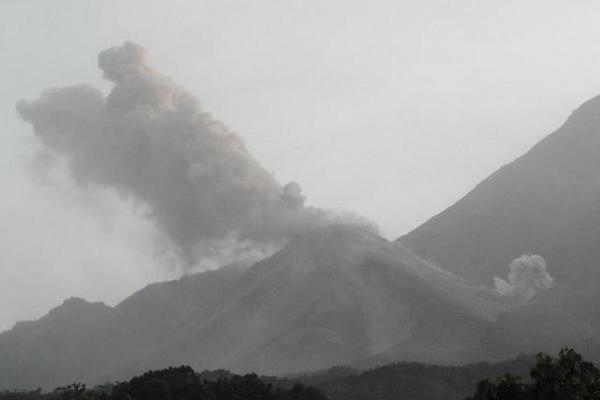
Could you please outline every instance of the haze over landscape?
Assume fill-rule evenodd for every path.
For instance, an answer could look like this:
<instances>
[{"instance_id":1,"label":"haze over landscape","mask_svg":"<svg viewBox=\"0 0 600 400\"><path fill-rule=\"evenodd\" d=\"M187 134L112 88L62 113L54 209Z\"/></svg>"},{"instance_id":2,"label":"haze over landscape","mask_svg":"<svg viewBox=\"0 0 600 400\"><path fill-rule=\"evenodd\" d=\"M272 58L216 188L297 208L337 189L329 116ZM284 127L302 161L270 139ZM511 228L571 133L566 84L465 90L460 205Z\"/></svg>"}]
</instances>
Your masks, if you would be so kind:
<instances>
[{"instance_id":1,"label":"haze over landscape","mask_svg":"<svg viewBox=\"0 0 600 400\"><path fill-rule=\"evenodd\" d=\"M577 9L555 2L507 3L501 8L476 2L379 4L297 1L287 3L189 2L114 5L68 2L72 9L60 12L43 3L0 2L2 76L9 77L0 104L4 120L1 181L7 195L1 199L0 292L0 389L51 389L74 381L94 385L125 380L148 371L184 364L194 369L165 370L166 383L172 374L210 377L201 384L250 372L272 376L278 388L286 388L288 376L313 385L333 399L349 388L342 380L371 368L380 379L390 367L398 375L406 368L429 384L436 380L417 363L427 363L451 376L490 377L471 373L475 362L492 362L480 371L524 371L534 352L560 352L560 362L582 362L570 346L595 362L600 361L600 164L600 86L595 45L600 33L591 15L600 7L590 2ZM468 395L469 386L451 380L417 398L447 392L457 399ZM390 382L376 388L393 395Z\"/></svg>"},{"instance_id":2,"label":"haze over landscape","mask_svg":"<svg viewBox=\"0 0 600 400\"><path fill-rule=\"evenodd\" d=\"M32 159L38 145L29 126L21 121L14 107L17 101L35 99L43 89L88 82L106 92L110 87L96 71L97 52L130 39L146 47L152 64L200 99L202 107L242 136L253 156L282 183L293 181L300 183L309 205L354 211L376 223L385 237L395 240L454 202L495 169L515 158L560 124L576 106L599 92L597 2L582 2L577 5L551 1L506 2L502 4L462 1L451 5L444 2L304 2L131 2L115 4L71 1L59 3L0 1L0 73L3 78L0 111L3 120L0 179L5 189L0 204L5 217L1 222L0 267L5 284L0 292L0 329L7 329L18 320L36 318L67 297L74 295L115 304L143 285L180 274L155 257L162 240L138 206L122 199L109 189L79 190L62 170L48 174L44 156Z\"/></svg>"}]
</instances>

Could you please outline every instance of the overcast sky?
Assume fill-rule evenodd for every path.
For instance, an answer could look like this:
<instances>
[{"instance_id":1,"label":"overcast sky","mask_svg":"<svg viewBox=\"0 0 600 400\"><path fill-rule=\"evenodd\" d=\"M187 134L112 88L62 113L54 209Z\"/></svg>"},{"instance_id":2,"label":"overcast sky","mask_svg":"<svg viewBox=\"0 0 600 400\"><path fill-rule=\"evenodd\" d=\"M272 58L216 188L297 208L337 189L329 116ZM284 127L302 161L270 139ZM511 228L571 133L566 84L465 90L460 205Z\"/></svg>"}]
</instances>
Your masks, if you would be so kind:
<instances>
[{"instance_id":1,"label":"overcast sky","mask_svg":"<svg viewBox=\"0 0 600 400\"><path fill-rule=\"evenodd\" d=\"M128 1L58 1L0 0L0 257L0 331L18 320L38 317L70 295L113 304L144 284L177 274L156 257L158 236L151 222L140 216L139 206L107 190L81 191L59 172L45 178L35 171L45 168L43 160L33 158L38 145L30 127L18 118L14 105L19 100L36 98L43 89L87 82L108 92L110 87L97 68L97 54L104 49L130 39L146 47L153 65L200 98L202 106L244 138L251 152L280 182L299 181L310 205L355 211L377 223L386 238L397 238L456 201L484 177L522 153L561 124L576 106L600 92L600 3L596 1L421 1L288 0Z\"/></svg>"}]
</instances>

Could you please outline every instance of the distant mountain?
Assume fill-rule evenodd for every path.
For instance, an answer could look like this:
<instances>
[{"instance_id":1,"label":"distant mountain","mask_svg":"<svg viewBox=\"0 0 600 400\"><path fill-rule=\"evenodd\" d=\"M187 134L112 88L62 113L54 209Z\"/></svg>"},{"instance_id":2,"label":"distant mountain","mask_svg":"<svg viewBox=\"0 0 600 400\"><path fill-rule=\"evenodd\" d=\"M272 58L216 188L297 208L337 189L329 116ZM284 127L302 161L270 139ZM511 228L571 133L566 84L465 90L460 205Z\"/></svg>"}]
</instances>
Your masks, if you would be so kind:
<instances>
[{"instance_id":1,"label":"distant mountain","mask_svg":"<svg viewBox=\"0 0 600 400\"><path fill-rule=\"evenodd\" d=\"M522 254L541 254L547 262L550 274L563 283L594 266L600 266L600 97L595 97L574 111L562 127L544 139L523 156L503 167L482 182L457 203L398 240L424 258L435 263L471 283L491 285L493 276L506 277L508 263Z\"/></svg>"},{"instance_id":2,"label":"distant mountain","mask_svg":"<svg viewBox=\"0 0 600 400\"><path fill-rule=\"evenodd\" d=\"M369 232L345 227L331 227L296 238L280 252L246 270L228 268L185 277L180 280L150 285L113 308L72 298L38 321L19 323L13 330L0 334L0 387L52 387L74 381L95 383L127 377L152 368L188 364L197 369L227 368L237 372L252 371L275 374L309 371L392 353L404 359L446 363L477 360L483 357L497 358L499 346L489 342L495 318L505 308L482 292L427 264L401 246L393 244Z\"/></svg>"},{"instance_id":3,"label":"distant mountain","mask_svg":"<svg viewBox=\"0 0 600 400\"><path fill-rule=\"evenodd\" d=\"M104 382L135 359L151 351L194 316L199 317L210 315L220 303L219 298L241 274L239 270L227 268L184 277L178 280L150 285L130 297L114 308L109 307L101 303L90 303L82 299L71 298L39 320L17 323L13 329L0 334L0 388L33 388L38 387L51 388L76 381L93 382Z\"/></svg>"}]
</instances>

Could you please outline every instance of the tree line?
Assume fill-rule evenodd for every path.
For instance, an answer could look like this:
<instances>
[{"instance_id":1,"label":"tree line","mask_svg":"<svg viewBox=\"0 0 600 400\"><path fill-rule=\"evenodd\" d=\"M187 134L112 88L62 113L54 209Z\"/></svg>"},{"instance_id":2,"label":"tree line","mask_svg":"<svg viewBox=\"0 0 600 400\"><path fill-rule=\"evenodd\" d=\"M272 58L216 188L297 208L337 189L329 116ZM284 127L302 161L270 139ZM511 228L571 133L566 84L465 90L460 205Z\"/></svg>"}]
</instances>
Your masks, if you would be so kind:
<instances>
[{"instance_id":1,"label":"tree line","mask_svg":"<svg viewBox=\"0 0 600 400\"><path fill-rule=\"evenodd\" d=\"M572 349L563 348L556 358L542 352L534 358L520 357L509 362L495 364L479 363L461 367L448 367L427 365L415 363L399 363L373 369L362 373L348 368L337 367L324 372L292 378L260 377L256 374L238 375L222 370L197 373L188 366L175 367L149 372L125 382L99 386L89 389L79 382L44 393L40 390L30 391L0 391L0 400L356 400L386 400L391 399L431 400L600 400L600 370ZM490 379L481 376L498 376Z\"/></svg>"},{"instance_id":2,"label":"tree line","mask_svg":"<svg viewBox=\"0 0 600 400\"><path fill-rule=\"evenodd\" d=\"M191 367L181 366L155 371L150 371L129 381L88 389L84 384L76 383L63 387L59 387L48 393L44 393L40 390L30 391L10 391L0 392L0 400L327 400L321 391L313 387L307 387L300 383L294 384L291 388L276 387L273 383L265 381L255 374L221 376L214 380L203 379Z\"/></svg>"}]
</instances>

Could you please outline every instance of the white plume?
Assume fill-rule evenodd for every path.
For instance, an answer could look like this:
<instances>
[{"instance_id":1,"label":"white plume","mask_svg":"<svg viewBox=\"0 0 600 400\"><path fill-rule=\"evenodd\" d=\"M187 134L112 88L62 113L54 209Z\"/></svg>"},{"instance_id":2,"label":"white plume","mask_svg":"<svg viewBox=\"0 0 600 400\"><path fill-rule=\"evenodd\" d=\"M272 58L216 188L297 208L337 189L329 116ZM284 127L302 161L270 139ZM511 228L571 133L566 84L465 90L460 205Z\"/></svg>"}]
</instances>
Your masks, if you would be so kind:
<instances>
[{"instance_id":1,"label":"white plume","mask_svg":"<svg viewBox=\"0 0 600 400\"><path fill-rule=\"evenodd\" d=\"M495 292L501 296L506 297L517 302L525 302L533 298L536 294L553 286L554 280L550 274L546 270L547 266L545 261L540 255L523 255L512 261L509 266L509 272L507 280L502 279L494 276Z\"/></svg>"}]
</instances>

